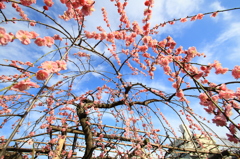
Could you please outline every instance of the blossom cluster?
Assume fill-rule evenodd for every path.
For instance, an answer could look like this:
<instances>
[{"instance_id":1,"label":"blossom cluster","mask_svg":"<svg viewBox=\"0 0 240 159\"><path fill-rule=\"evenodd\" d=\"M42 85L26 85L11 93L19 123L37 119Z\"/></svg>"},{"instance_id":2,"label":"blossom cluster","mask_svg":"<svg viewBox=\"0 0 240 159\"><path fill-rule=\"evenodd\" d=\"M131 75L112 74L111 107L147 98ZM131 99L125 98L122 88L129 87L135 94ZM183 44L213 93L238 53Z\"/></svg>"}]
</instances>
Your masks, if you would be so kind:
<instances>
[{"instance_id":1,"label":"blossom cluster","mask_svg":"<svg viewBox=\"0 0 240 159\"><path fill-rule=\"evenodd\" d=\"M67 65L65 61L61 60L57 60L56 62L52 61L46 61L41 64L40 68L44 69L43 70L39 70L36 74L36 78L39 80L46 80L48 77L50 73L57 73L62 70L66 70L67 69Z\"/></svg>"},{"instance_id":2,"label":"blossom cluster","mask_svg":"<svg viewBox=\"0 0 240 159\"><path fill-rule=\"evenodd\" d=\"M27 80L23 80L19 82L18 83L13 85L12 89L18 91L23 91L29 89L30 87L39 88L39 87L40 86L35 83L31 81L29 80L31 79L25 79Z\"/></svg>"},{"instance_id":3,"label":"blossom cluster","mask_svg":"<svg viewBox=\"0 0 240 159\"><path fill-rule=\"evenodd\" d=\"M8 43L12 41L12 37L11 34L7 33L6 34L6 30L4 28L0 27L0 45L7 45Z\"/></svg>"},{"instance_id":4,"label":"blossom cluster","mask_svg":"<svg viewBox=\"0 0 240 159\"><path fill-rule=\"evenodd\" d=\"M46 36L43 38L38 37L39 35L39 34L33 31L27 31L21 30L17 31L16 35L15 36L11 33L6 33L6 30L2 27L0 27L0 45L6 45L10 42L12 42L16 37L22 44L27 45L29 45L31 43L31 39L35 39L34 43L39 46L46 46L50 47L55 43L54 40L62 40L62 38L58 35L54 35L53 37L47 36Z\"/></svg>"},{"instance_id":5,"label":"blossom cluster","mask_svg":"<svg viewBox=\"0 0 240 159\"><path fill-rule=\"evenodd\" d=\"M61 3L65 4L68 9L64 13L64 14L59 16L59 18L64 19L66 21L67 21L73 18L81 23L82 22L78 20L82 19L85 16L89 16L95 10L94 7L94 3L96 3L92 0L75 0L71 1L65 0L60 0L61 2ZM81 7L81 9L78 8Z\"/></svg>"}]
</instances>

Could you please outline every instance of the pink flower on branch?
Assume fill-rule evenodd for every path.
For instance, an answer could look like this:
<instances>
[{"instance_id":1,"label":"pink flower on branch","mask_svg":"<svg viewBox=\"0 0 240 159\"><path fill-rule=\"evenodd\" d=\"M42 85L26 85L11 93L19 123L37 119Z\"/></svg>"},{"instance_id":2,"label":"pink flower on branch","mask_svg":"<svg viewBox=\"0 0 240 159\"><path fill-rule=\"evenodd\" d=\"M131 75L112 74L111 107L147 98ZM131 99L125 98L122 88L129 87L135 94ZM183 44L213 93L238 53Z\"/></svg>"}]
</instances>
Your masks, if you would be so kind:
<instances>
[{"instance_id":1,"label":"pink flower on branch","mask_svg":"<svg viewBox=\"0 0 240 159\"><path fill-rule=\"evenodd\" d=\"M36 78L39 80L46 80L48 78L49 74L47 71L43 70L39 70L36 74Z\"/></svg>"},{"instance_id":2,"label":"pink flower on branch","mask_svg":"<svg viewBox=\"0 0 240 159\"><path fill-rule=\"evenodd\" d=\"M54 43L54 39L52 37L48 36L47 36L45 37L44 37L46 44L46 46L51 47Z\"/></svg>"},{"instance_id":3,"label":"pink flower on branch","mask_svg":"<svg viewBox=\"0 0 240 159\"><path fill-rule=\"evenodd\" d=\"M46 40L43 38L37 38L34 42L36 45L41 46L46 46Z\"/></svg>"},{"instance_id":4,"label":"pink flower on branch","mask_svg":"<svg viewBox=\"0 0 240 159\"><path fill-rule=\"evenodd\" d=\"M67 65L65 61L61 60L62 61L57 60L56 63L57 63L60 70L66 70L67 69Z\"/></svg>"},{"instance_id":5,"label":"pink flower on branch","mask_svg":"<svg viewBox=\"0 0 240 159\"><path fill-rule=\"evenodd\" d=\"M213 12L215 13L212 13L211 17L216 17L218 14L218 12Z\"/></svg>"},{"instance_id":6,"label":"pink flower on branch","mask_svg":"<svg viewBox=\"0 0 240 159\"><path fill-rule=\"evenodd\" d=\"M32 34L27 31L21 30L19 30L16 34L16 38L20 40L22 44L27 45L31 43L30 39L32 38Z\"/></svg>"},{"instance_id":7,"label":"pink flower on branch","mask_svg":"<svg viewBox=\"0 0 240 159\"><path fill-rule=\"evenodd\" d=\"M36 134L34 132L30 132L29 135L30 136L34 136Z\"/></svg>"},{"instance_id":8,"label":"pink flower on branch","mask_svg":"<svg viewBox=\"0 0 240 159\"><path fill-rule=\"evenodd\" d=\"M53 61L46 61L42 63L41 66L43 69L50 73L54 73L59 71L59 68L57 63Z\"/></svg>"},{"instance_id":9,"label":"pink flower on branch","mask_svg":"<svg viewBox=\"0 0 240 159\"><path fill-rule=\"evenodd\" d=\"M32 31L28 32L31 34L31 39L35 39L40 35L36 33L37 32Z\"/></svg>"},{"instance_id":10,"label":"pink flower on branch","mask_svg":"<svg viewBox=\"0 0 240 159\"><path fill-rule=\"evenodd\" d=\"M53 37L54 40L58 40L62 41L62 38L58 35L56 33Z\"/></svg>"},{"instance_id":11,"label":"pink flower on branch","mask_svg":"<svg viewBox=\"0 0 240 159\"><path fill-rule=\"evenodd\" d=\"M81 11L84 16L88 16L92 14L91 13L95 10L93 5L94 3L94 1L92 0L89 0L85 1L85 3L82 8Z\"/></svg>"},{"instance_id":12,"label":"pink flower on branch","mask_svg":"<svg viewBox=\"0 0 240 159\"><path fill-rule=\"evenodd\" d=\"M54 3L52 0L44 0L44 3L47 5L45 6L52 7Z\"/></svg>"},{"instance_id":13,"label":"pink flower on branch","mask_svg":"<svg viewBox=\"0 0 240 159\"><path fill-rule=\"evenodd\" d=\"M232 71L232 76L236 79L240 78L240 66L235 66L233 70Z\"/></svg>"},{"instance_id":14,"label":"pink flower on branch","mask_svg":"<svg viewBox=\"0 0 240 159\"><path fill-rule=\"evenodd\" d=\"M24 80L19 82L13 86L13 88L19 91L23 91L29 89L30 87L39 88L39 85L35 84L37 83L32 82L28 79L26 80Z\"/></svg>"},{"instance_id":15,"label":"pink flower on branch","mask_svg":"<svg viewBox=\"0 0 240 159\"><path fill-rule=\"evenodd\" d=\"M235 97L235 95L234 91L227 89L229 90L221 91L219 93L219 98L222 98L227 99L227 100Z\"/></svg>"},{"instance_id":16,"label":"pink flower on branch","mask_svg":"<svg viewBox=\"0 0 240 159\"><path fill-rule=\"evenodd\" d=\"M233 142L237 144L238 142L239 144L240 140L233 136L234 135L226 134L228 136L228 140Z\"/></svg>"},{"instance_id":17,"label":"pink flower on branch","mask_svg":"<svg viewBox=\"0 0 240 159\"><path fill-rule=\"evenodd\" d=\"M20 0L21 4L25 6L29 6L34 3L36 4L36 0Z\"/></svg>"},{"instance_id":18,"label":"pink flower on branch","mask_svg":"<svg viewBox=\"0 0 240 159\"><path fill-rule=\"evenodd\" d=\"M200 13L198 14L197 14L196 18L200 20L204 17L204 14Z\"/></svg>"},{"instance_id":19,"label":"pink flower on branch","mask_svg":"<svg viewBox=\"0 0 240 159\"><path fill-rule=\"evenodd\" d=\"M66 70L67 69L67 65L65 61L61 60L60 62L59 60L55 62L53 61L46 61L41 64L41 68L43 68L46 72L51 73L56 73L62 70ZM41 73L43 73L42 71ZM45 75L46 77L46 74Z\"/></svg>"},{"instance_id":20,"label":"pink flower on branch","mask_svg":"<svg viewBox=\"0 0 240 159\"><path fill-rule=\"evenodd\" d=\"M181 17L180 22L185 23L183 22L187 22L187 18L182 18Z\"/></svg>"},{"instance_id":21,"label":"pink flower on branch","mask_svg":"<svg viewBox=\"0 0 240 159\"><path fill-rule=\"evenodd\" d=\"M218 116L217 114L213 120L212 118L213 123L216 123L217 126L225 126L227 123L227 121L225 117L221 112Z\"/></svg>"},{"instance_id":22,"label":"pink flower on branch","mask_svg":"<svg viewBox=\"0 0 240 159\"><path fill-rule=\"evenodd\" d=\"M7 45L7 43L11 41L11 36L8 34L6 32L4 28L0 27L0 45Z\"/></svg>"},{"instance_id":23,"label":"pink flower on branch","mask_svg":"<svg viewBox=\"0 0 240 159\"><path fill-rule=\"evenodd\" d=\"M6 7L6 5L2 2L0 2L0 9L5 9Z\"/></svg>"}]
</instances>

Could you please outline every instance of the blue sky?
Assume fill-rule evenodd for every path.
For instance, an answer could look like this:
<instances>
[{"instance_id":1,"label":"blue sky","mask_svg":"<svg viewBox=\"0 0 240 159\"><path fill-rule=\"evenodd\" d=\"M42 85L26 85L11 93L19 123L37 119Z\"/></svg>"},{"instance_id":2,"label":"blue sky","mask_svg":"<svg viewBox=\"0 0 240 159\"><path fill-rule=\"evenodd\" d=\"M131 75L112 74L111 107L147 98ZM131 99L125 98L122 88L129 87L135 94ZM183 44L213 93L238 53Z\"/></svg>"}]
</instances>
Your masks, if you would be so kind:
<instances>
[{"instance_id":1,"label":"blue sky","mask_svg":"<svg viewBox=\"0 0 240 159\"><path fill-rule=\"evenodd\" d=\"M183 23L177 22L173 25L168 24L164 27L158 29L159 34L152 37L160 41L169 36L173 37L178 46L182 46L185 50L194 45L200 53L205 53L207 57L204 59L196 59L196 62L206 64L211 63L215 60L219 60L223 67L229 67L231 70L235 65L239 65L240 39L240 10L233 11L219 13L217 17L213 18L208 15L204 16L203 20L189 21ZM165 1L161 0L155 0L151 22L151 26L171 20L208 12L233 8L240 7L240 2L235 0L227 1L214 0L210 1L204 0L169 0ZM44 54L56 48L51 48L43 47L38 47L33 43L27 46L19 45L20 41L16 40L12 43L10 43L6 46L1 46L0 57L0 64L7 64L3 59L26 61L34 61ZM118 21L119 17L117 13L114 4L108 1L95 1L95 12L90 16L86 18L85 29L89 31L97 31L96 26L102 26L108 32L110 32L102 18L101 7L105 7L108 13L109 22L112 30L118 29L119 22ZM175 92L165 77L166 77L160 69L155 72L155 78L151 81L149 77L139 76L134 76L126 75L125 78L129 83L141 82L150 86L169 93ZM100 80L100 76L94 73L81 77L75 83L74 92L79 95L84 92L105 84L105 82ZM17 22L17 24L0 24L3 27L9 32L13 32L15 34L17 30L21 29L31 31L35 31L39 33L41 37L46 36L52 36L58 32L37 24L35 27L31 27L26 23ZM131 22L136 21L141 22L143 17L142 12L145 8L143 0L130 0L126 10L128 16ZM57 19L58 15L63 14L61 10L66 8L58 1L54 1L56 5L46 13L52 16L73 35L77 33L77 24L71 20L67 22ZM172 111L164 105L160 105L161 110L168 119L177 133L180 121ZM92 55L92 62L97 71L106 72L112 72L106 62L103 62L101 58ZM213 75L209 76L209 80L218 84L223 82L236 80L231 76L231 72L224 75ZM211 118L213 116L208 116L200 105L198 100L191 100L191 105L198 114ZM45 20L46 18L37 14L33 14L32 10L25 10L26 13L29 13L29 17L46 23L53 24L50 20ZM6 9L2 11L7 15L11 17L18 16L8 3ZM105 112L103 122L110 125L114 125L112 116ZM17 72L13 69L0 67L1 74L13 74ZM55 60L60 57L54 56L54 53L44 58L37 63L38 66L44 61L52 58ZM105 52L106 55L110 55L107 51L105 45L101 45L96 49L101 53ZM225 137L226 130L219 131L221 128L211 125L215 130L219 132L221 137ZM162 129L156 117L152 117L156 128ZM76 71L75 66L69 62L67 71ZM54 84L56 80L60 80L61 76L54 76L49 85ZM41 10L42 2L38 1L34 6ZM0 129L0 135L7 135L5 130ZM117 50L122 50L121 42L117 45ZM36 120L40 115L36 114L35 118L29 117L30 120ZM89 40L89 44L96 44L95 40ZM129 69L124 69L121 73L128 73ZM102 101L106 101L108 97L106 93ZM237 85L232 85L231 89L236 90ZM5 83L1 83L0 88L7 86ZM71 53L79 51L77 49L73 49ZM72 55L70 59L77 62ZM59 45L64 46L65 40ZM119 58L123 60L124 55ZM84 66L80 68L84 71ZM113 86L109 82L108 86ZM197 92L189 92L194 94ZM36 69L31 70L36 72ZM68 74L74 74L71 72ZM143 99L147 96L142 97ZM0 118L1 123L2 118ZM164 131L159 133L164 133Z\"/></svg>"}]
</instances>

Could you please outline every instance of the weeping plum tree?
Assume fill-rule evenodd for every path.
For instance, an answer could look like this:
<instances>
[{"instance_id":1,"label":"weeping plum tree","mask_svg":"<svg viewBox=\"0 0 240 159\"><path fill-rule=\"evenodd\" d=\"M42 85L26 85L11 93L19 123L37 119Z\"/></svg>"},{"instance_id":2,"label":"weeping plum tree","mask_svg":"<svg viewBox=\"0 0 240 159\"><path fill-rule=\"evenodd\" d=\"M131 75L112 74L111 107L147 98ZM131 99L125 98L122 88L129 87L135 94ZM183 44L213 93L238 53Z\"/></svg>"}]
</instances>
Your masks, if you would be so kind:
<instances>
[{"instance_id":1,"label":"weeping plum tree","mask_svg":"<svg viewBox=\"0 0 240 159\"><path fill-rule=\"evenodd\" d=\"M158 144L159 158L165 154L161 149L162 140L158 137L157 133L178 137L175 123L171 123L167 117L169 113L192 130L211 139L218 134L210 129L206 123L208 122L227 130L226 138L236 144L240 142L237 133L240 127L238 115L240 107L240 91L238 87L240 75L240 65L232 68L224 68L219 61L212 61L208 64L202 64L196 61L203 61L207 54L198 52L196 47L183 48L180 42L175 41L170 35L160 39L157 35L165 25L177 25L181 23L193 23L208 16L215 17L219 14L224 14L238 8L202 13L163 22L151 23L152 13L154 6L154 0L136 1L146 8L138 14L143 17L141 22L128 17L127 7L130 1L124 0L110 0L111 10L106 10L104 1L82 0L62 0L58 1L46 0L42 1L30 0L0 0L1 23L0 32L0 39L1 55L9 54L8 59L4 59L0 65L1 69L0 83L1 89L0 101L1 157L3 158L9 145L14 139L28 137L28 143L40 140L38 134L47 132L50 137L40 139L50 143L39 147L48 152L49 157L54 157L58 155L55 143L64 136L69 128L81 131L84 138L72 141L72 149L65 149L66 158L70 158L75 149L76 143L85 146L82 157L86 159L95 156L105 157L111 149L116 151L115 157L132 157L130 150L118 145L120 139L130 139L135 155L143 155L141 147L144 143L151 149L151 144ZM208 76L223 77L228 74L225 83L213 83ZM206 114L194 112L195 107L190 101L197 101ZM104 126L106 124L121 127L123 131L119 132L114 129L105 131ZM168 90L153 84L154 81L163 81L163 85L168 86ZM63 134L55 138L51 134L57 127ZM102 11L102 20L92 14L97 11ZM107 18L114 13L117 18L112 22ZM95 27L91 23L95 21L102 25ZM102 149L100 154L95 153L96 148ZM144 130L146 134L139 134L137 130ZM14 28L14 32L9 32L9 28ZM145 143L146 135L150 142ZM32 60L27 62L26 58Z\"/></svg>"}]
</instances>

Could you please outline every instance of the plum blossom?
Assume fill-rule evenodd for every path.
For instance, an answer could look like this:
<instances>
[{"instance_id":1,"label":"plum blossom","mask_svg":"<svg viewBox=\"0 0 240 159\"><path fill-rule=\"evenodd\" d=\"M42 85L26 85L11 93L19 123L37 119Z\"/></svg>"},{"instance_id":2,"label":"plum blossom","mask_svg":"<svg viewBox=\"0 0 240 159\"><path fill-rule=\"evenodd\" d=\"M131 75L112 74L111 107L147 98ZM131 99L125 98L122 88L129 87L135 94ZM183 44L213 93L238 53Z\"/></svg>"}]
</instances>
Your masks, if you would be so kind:
<instances>
[{"instance_id":1,"label":"plum blossom","mask_svg":"<svg viewBox=\"0 0 240 159\"><path fill-rule=\"evenodd\" d=\"M232 76L236 79L240 78L240 66L235 66L233 70L232 71Z\"/></svg>"},{"instance_id":2,"label":"plum blossom","mask_svg":"<svg viewBox=\"0 0 240 159\"><path fill-rule=\"evenodd\" d=\"M37 38L34 42L36 45L41 46L46 46L46 40L43 38Z\"/></svg>"},{"instance_id":3,"label":"plum blossom","mask_svg":"<svg viewBox=\"0 0 240 159\"><path fill-rule=\"evenodd\" d=\"M235 95L234 91L227 89L229 90L221 91L220 90L219 97L222 98L226 99L230 99L234 97L235 97Z\"/></svg>"},{"instance_id":4,"label":"plum blossom","mask_svg":"<svg viewBox=\"0 0 240 159\"><path fill-rule=\"evenodd\" d=\"M30 136L32 136L36 134L34 132L30 132L29 135Z\"/></svg>"},{"instance_id":5,"label":"plum blossom","mask_svg":"<svg viewBox=\"0 0 240 159\"><path fill-rule=\"evenodd\" d=\"M59 71L59 68L57 63L53 61L46 61L41 64L41 65L43 69L50 73L54 73Z\"/></svg>"},{"instance_id":6,"label":"plum blossom","mask_svg":"<svg viewBox=\"0 0 240 159\"><path fill-rule=\"evenodd\" d=\"M176 93L176 96L180 98L184 97L184 94L181 88L180 91L179 89Z\"/></svg>"},{"instance_id":7,"label":"plum blossom","mask_svg":"<svg viewBox=\"0 0 240 159\"><path fill-rule=\"evenodd\" d=\"M225 126L227 123L227 121L225 117L221 112L218 116L217 114L213 120L212 118L213 123L216 123L217 126Z\"/></svg>"},{"instance_id":8,"label":"plum blossom","mask_svg":"<svg viewBox=\"0 0 240 159\"><path fill-rule=\"evenodd\" d=\"M234 135L226 134L228 136L228 140L233 142L237 144L238 142L239 144L240 140L233 136Z\"/></svg>"},{"instance_id":9,"label":"plum blossom","mask_svg":"<svg viewBox=\"0 0 240 159\"><path fill-rule=\"evenodd\" d=\"M20 0L21 4L25 6L29 6L34 3L36 3L36 0Z\"/></svg>"},{"instance_id":10,"label":"plum blossom","mask_svg":"<svg viewBox=\"0 0 240 159\"><path fill-rule=\"evenodd\" d=\"M218 13L219 12L215 12L211 14L211 17L216 17Z\"/></svg>"},{"instance_id":11,"label":"plum blossom","mask_svg":"<svg viewBox=\"0 0 240 159\"><path fill-rule=\"evenodd\" d=\"M91 15L92 12L95 11L94 6L93 7L94 1L92 0L86 0L81 10L83 15L87 16Z\"/></svg>"},{"instance_id":12,"label":"plum blossom","mask_svg":"<svg viewBox=\"0 0 240 159\"><path fill-rule=\"evenodd\" d=\"M51 0L44 0L44 4L45 2L46 6L51 7L53 7L51 6L55 3Z\"/></svg>"},{"instance_id":13,"label":"plum blossom","mask_svg":"<svg viewBox=\"0 0 240 159\"><path fill-rule=\"evenodd\" d=\"M180 21L181 22L183 23L187 21L187 18L181 18Z\"/></svg>"},{"instance_id":14,"label":"plum blossom","mask_svg":"<svg viewBox=\"0 0 240 159\"><path fill-rule=\"evenodd\" d=\"M27 31L21 30L19 30L16 34L16 38L20 40L22 44L27 45L31 43L30 39L32 38L32 34Z\"/></svg>"},{"instance_id":15,"label":"plum blossom","mask_svg":"<svg viewBox=\"0 0 240 159\"><path fill-rule=\"evenodd\" d=\"M49 75L47 71L43 70L39 70L36 74L36 78L39 80L46 80L47 79Z\"/></svg>"},{"instance_id":16,"label":"plum blossom","mask_svg":"<svg viewBox=\"0 0 240 159\"><path fill-rule=\"evenodd\" d=\"M225 113L227 117L229 117L233 114L232 111L232 106L231 105L227 105L225 108Z\"/></svg>"},{"instance_id":17,"label":"plum blossom","mask_svg":"<svg viewBox=\"0 0 240 159\"><path fill-rule=\"evenodd\" d=\"M7 45L7 43L11 41L11 36L8 34L6 32L4 28L0 27L0 45Z\"/></svg>"},{"instance_id":18,"label":"plum blossom","mask_svg":"<svg viewBox=\"0 0 240 159\"><path fill-rule=\"evenodd\" d=\"M204 17L204 14L200 13L198 14L197 14L196 18L200 20L201 19Z\"/></svg>"},{"instance_id":19,"label":"plum blossom","mask_svg":"<svg viewBox=\"0 0 240 159\"><path fill-rule=\"evenodd\" d=\"M58 35L56 33L53 37L54 40L58 40L62 41L62 38Z\"/></svg>"},{"instance_id":20,"label":"plum blossom","mask_svg":"<svg viewBox=\"0 0 240 159\"><path fill-rule=\"evenodd\" d=\"M44 38L46 42L46 46L51 47L54 43L54 39L51 37L49 36L48 36L44 37Z\"/></svg>"},{"instance_id":21,"label":"plum blossom","mask_svg":"<svg viewBox=\"0 0 240 159\"><path fill-rule=\"evenodd\" d=\"M57 63L59 68L61 69L59 70L66 70L67 69L67 65L65 61L61 60L60 62L59 60L55 62Z\"/></svg>"},{"instance_id":22,"label":"plum blossom","mask_svg":"<svg viewBox=\"0 0 240 159\"><path fill-rule=\"evenodd\" d=\"M35 39L40 35L36 33L37 32L32 31L28 32L31 34L31 39Z\"/></svg>"},{"instance_id":23,"label":"plum blossom","mask_svg":"<svg viewBox=\"0 0 240 159\"><path fill-rule=\"evenodd\" d=\"M229 129L232 134L236 134L237 130L236 132L236 127L232 124L230 124Z\"/></svg>"},{"instance_id":24,"label":"plum blossom","mask_svg":"<svg viewBox=\"0 0 240 159\"><path fill-rule=\"evenodd\" d=\"M24 80L19 82L12 87L17 90L22 91L29 89L31 87L40 88L38 87L40 86L35 83L30 81L30 79L26 79L28 80Z\"/></svg>"},{"instance_id":25,"label":"plum blossom","mask_svg":"<svg viewBox=\"0 0 240 159\"><path fill-rule=\"evenodd\" d=\"M2 2L0 2L0 9L5 9L6 7L6 5Z\"/></svg>"}]
</instances>

